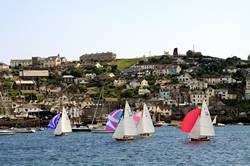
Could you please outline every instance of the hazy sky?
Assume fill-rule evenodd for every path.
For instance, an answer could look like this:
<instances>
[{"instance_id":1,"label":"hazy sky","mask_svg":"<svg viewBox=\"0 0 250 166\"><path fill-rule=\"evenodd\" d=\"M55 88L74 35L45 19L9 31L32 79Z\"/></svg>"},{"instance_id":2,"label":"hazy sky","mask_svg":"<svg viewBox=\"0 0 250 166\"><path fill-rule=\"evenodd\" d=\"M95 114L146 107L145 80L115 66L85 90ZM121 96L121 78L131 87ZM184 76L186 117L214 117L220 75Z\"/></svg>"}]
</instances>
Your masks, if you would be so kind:
<instances>
[{"instance_id":1,"label":"hazy sky","mask_svg":"<svg viewBox=\"0 0 250 166\"><path fill-rule=\"evenodd\" d=\"M86 53L109 51L117 53L118 58L129 57L135 57L152 54L162 54L164 50L168 51L172 53L174 47L178 47L180 53L184 53L195 45L195 50L208 55L226 58L232 56L238 56L245 60L250 53L250 0L0 0L0 61L8 63L12 59L29 58L33 56L38 56L45 57L59 53L71 60L78 59L81 54Z\"/></svg>"}]
</instances>

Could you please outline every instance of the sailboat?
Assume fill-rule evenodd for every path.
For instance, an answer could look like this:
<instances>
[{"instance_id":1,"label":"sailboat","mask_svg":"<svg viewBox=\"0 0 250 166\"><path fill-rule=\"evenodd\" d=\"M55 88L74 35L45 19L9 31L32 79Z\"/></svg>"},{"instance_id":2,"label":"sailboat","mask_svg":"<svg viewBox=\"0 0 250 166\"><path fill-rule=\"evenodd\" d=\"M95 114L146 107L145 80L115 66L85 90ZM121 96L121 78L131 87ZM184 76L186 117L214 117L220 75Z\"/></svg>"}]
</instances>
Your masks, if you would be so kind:
<instances>
[{"instance_id":1,"label":"sailboat","mask_svg":"<svg viewBox=\"0 0 250 166\"><path fill-rule=\"evenodd\" d=\"M149 137L147 136L152 136L152 135L155 131L153 123L147 106L144 102L143 108L142 115L138 124L137 129L137 130L140 135L140 136Z\"/></svg>"},{"instance_id":2,"label":"sailboat","mask_svg":"<svg viewBox=\"0 0 250 166\"><path fill-rule=\"evenodd\" d=\"M224 127L225 125L221 123L217 123L217 114L213 120L213 122L212 122L214 126L219 127Z\"/></svg>"},{"instance_id":3,"label":"sailboat","mask_svg":"<svg viewBox=\"0 0 250 166\"><path fill-rule=\"evenodd\" d=\"M133 114L129 105L127 101L126 102L123 117L121 119L112 137L114 139L118 141L130 141L134 140L137 135L138 135L135 123L133 119Z\"/></svg>"},{"instance_id":4,"label":"sailboat","mask_svg":"<svg viewBox=\"0 0 250 166\"><path fill-rule=\"evenodd\" d=\"M189 133L189 137L191 140L192 141L209 141L209 137L215 136L214 128L207 105L205 101L203 101L202 106L202 108L197 108L189 112L188 113L185 117L182 123L181 130L182 131L184 132Z\"/></svg>"},{"instance_id":5,"label":"sailboat","mask_svg":"<svg viewBox=\"0 0 250 166\"><path fill-rule=\"evenodd\" d=\"M57 125L56 126L55 130L54 131L55 136L61 136L66 134L67 133L72 132L72 130L70 120L64 107L63 108L62 113Z\"/></svg>"}]
</instances>

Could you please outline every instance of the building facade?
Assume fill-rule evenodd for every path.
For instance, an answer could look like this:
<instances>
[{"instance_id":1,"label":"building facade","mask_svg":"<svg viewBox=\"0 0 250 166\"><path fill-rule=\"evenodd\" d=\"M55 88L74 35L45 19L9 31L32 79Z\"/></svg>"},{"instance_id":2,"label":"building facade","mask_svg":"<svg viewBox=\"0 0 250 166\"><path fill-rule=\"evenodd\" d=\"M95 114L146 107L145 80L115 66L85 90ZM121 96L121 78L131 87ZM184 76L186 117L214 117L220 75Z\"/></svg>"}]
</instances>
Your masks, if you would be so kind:
<instances>
[{"instance_id":1,"label":"building facade","mask_svg":"<svg viewBox=\"0 0 250 166\"><path fill-rule=\"evenodd\" d=\"M22 60L11 60L10 65L12 68L19 67L27 67L32 66L32 60L30 59L24 59Z\"/></svg>"},{"instance_id":2,"label":"building facade","mask_svg":"<svg viewBox=\"0 0 250 166\"><path fill-rule=\"evenodd\" d=\"M97 53L89 54L85 54L80 57L80 61L84 62L85 61L100 61L98 62L105 61L112 61L116 59L116 54L111 52L104 52L102 53Z\"/></svg>"},{"instance_id":3,"label":"building facade","mask_svg":"<svg viewBox=\"0 0 250 166\"><path fill-rule=\"evenodd\" d=\"M0 71L8 71L9 69L9 65L5 64L0 62Z\"/></svg>"},{"instance_id":4,"label":"building facade","mask_svg":"<svg viewBox=\"0 0 250 166\"><path fill-rule=\"evenodd\" d=\"M245 98L246 100L250 100L250 77L246 77L246 81L245 92Z\"/></svg>"}]
</instances>

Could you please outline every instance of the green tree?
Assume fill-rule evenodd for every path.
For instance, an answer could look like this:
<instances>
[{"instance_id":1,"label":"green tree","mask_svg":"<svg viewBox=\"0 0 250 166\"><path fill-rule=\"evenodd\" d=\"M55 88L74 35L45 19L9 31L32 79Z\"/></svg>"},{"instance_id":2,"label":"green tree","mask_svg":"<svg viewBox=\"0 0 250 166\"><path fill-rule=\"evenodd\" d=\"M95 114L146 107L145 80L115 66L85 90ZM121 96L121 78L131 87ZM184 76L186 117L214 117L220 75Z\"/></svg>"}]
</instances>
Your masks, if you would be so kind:
<instances>
[{"instance_id":1,"label":"green tree","mask_svg":"<svg viewBox=\"0 0 250 166\"><path fill-rule=\"evenodd\" d=\"M86 86L84 84L80 84L78 88L79 88L80 93L86 92L87 90Z\"/></svg>"},{"instance_id":2,"label":"green tree","mask_svg":"<svg viewBox=\"0 0 250 166\"><path fill-rule=\"evenodd\" d=\"M126 98L130 98L135 96L135 91L132 89L128 89L124 90L121 94L121 97Z\"/></svg>"},{"instance_id":3,"label":"green tree","mask_svg":"<svg viewBox=\"0 0 250 166\"><path fill-rule=\"evenodd\" d=\"M33 100L37 100L37 95L34 93L30 93L25 95L25 100L28 101Z\"/></svg>"}]
</instances>

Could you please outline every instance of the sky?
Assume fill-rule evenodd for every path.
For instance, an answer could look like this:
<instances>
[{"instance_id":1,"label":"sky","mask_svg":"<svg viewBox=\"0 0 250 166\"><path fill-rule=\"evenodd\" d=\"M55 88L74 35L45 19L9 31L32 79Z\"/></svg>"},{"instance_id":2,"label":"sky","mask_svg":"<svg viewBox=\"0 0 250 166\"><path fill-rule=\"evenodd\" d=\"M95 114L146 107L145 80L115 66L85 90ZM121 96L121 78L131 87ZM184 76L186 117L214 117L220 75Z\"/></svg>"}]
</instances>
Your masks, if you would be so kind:
<instances>
[{"instance_id":1,"label":"sky","mask_svg":"<svg viewBox=\"0 0 250 166\"><path fill-rule=\"evenodd\" d=\"M235 56L246 59L250 52L250 0L0 0L0 61L9 64L11 59L28 59L34 56L46 57L58 54L64 56L70 60L78 60L81 55L85 53L90 53L111 51L116 53L118 58L128 58L163 54L164 50L172 53L174 48L177 47L180 53L185 54L187 50L192 49L194 44L195 51L199 51L206 55L224 58Z\"/></svg>"}]
</instances>

